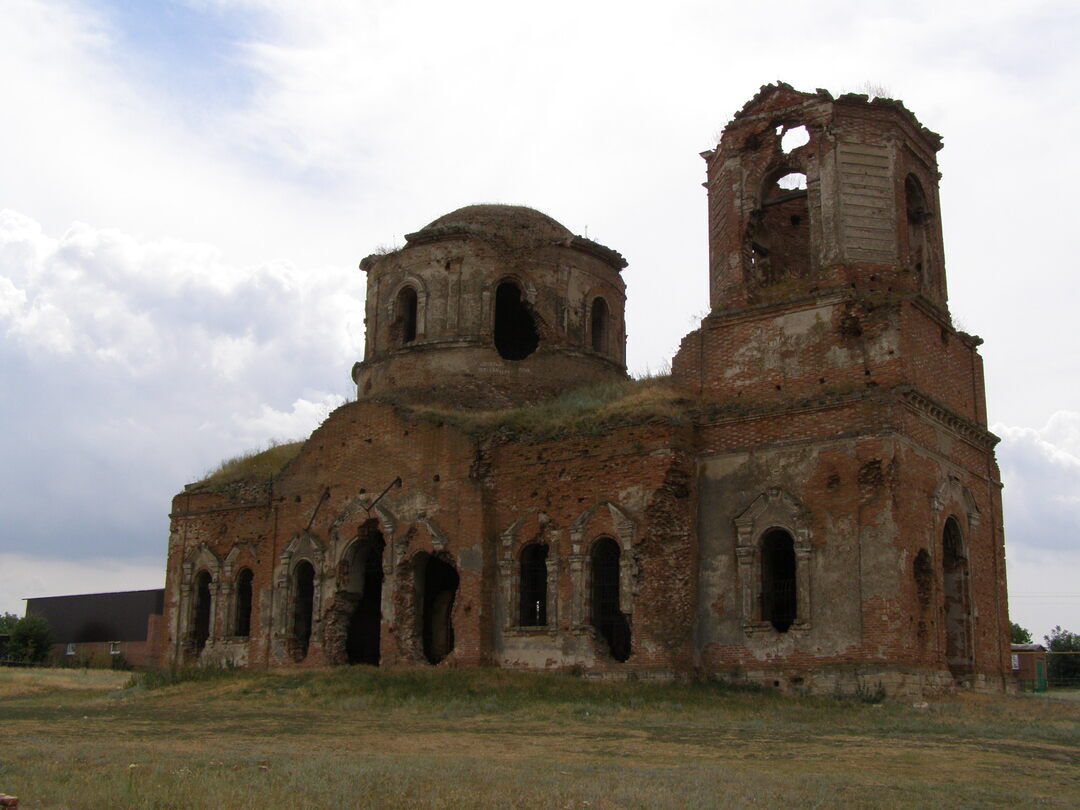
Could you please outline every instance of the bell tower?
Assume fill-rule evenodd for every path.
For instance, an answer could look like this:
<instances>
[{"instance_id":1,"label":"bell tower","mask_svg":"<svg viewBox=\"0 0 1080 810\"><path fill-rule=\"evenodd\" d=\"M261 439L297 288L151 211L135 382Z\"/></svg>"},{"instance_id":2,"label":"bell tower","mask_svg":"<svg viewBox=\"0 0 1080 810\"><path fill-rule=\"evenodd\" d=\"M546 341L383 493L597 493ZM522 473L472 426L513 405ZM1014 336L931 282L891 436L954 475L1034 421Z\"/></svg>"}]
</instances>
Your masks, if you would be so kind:
<instances>
[{"instance_id":1,"label":"bell tower","mask_svg":"<svg viewBox=\"0 0 1080 810\"><path fill-rule=\"evenodd\" d=\"M825 91L801 93L784 84L767 86L729 122L716 149L705 152L709 190L711 306L713 310L820 293L829 289L919 294L944 311L947 302L938 200L936 152L942 147L941 137L923 127L900 102L851 94L834 98Z\"/></svg>"},{"instance_id":2,"label":"bell tower","mask_svg":"<svg viewBox=\"0 0 1080 810\"><path fill-rule=\"evenodd\" d=\"M798 92L782 83L766 86L728 123L716 148L705 153L709 213L710 313L683 341L672 363L673 381L703 399L699 488L709 507L699 511L701 558L715 558L737 570L737 588L729 593L703 578L698 603L738 606L718 615L702 612L703 658L745 655L749 663L773 654L781 642L788 653L897 663L937 685L1000 677L1009 652L999 475L993 451L997 438L987 431L980 339L955 328L949 313L938 197L937 153L943 142L897 100ZM794 593L778 622L776 582L786 583Z\"/></svg>"}]
</instances>

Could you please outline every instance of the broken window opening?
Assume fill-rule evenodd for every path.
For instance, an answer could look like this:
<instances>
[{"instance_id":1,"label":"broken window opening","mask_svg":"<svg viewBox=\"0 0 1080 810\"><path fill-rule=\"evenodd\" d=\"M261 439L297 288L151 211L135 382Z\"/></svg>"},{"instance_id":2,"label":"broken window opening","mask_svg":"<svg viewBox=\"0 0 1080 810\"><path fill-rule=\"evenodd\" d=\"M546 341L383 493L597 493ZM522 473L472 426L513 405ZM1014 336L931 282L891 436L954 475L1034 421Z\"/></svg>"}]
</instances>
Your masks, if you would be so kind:
<instances>
[{"instance_id":1,"label":"broken window opening","mask_svg":"<svg viewBox=\"0 0 1080 810\"><path fill-rule=\"evenodd\" d=\"M311 636L313 616L314 588L314 568L308 561L304 560L299 563L294 570L293 576L294 596L293 621L293 637L295 644L295 650L299 660L307 656Z\"/></svg>"},{"instance_id":2,"label":"broken window opening","mask_svg":"<svg viewBox=\"0 0 1080 810\"><path fill-rule=\"evenodd\" d=\"M405 286L399 291L395 304L395 318L392 328L400 345L404 345L413 342L417 335L417 312L418 302L416 290L411 286Z\"/></svg>"},{"instance_id":3,"label":"broken window opening","mask_svg":"<svg viewBox=\"0 0 1080 810\"><path fill-rule=\"evenodd\" d=\"M349 568L350 576L348 590L356 604L349 622L346 640L346 656L350 664L379 665L381 656L381 607L384 572L382 559L386 544L375 519L364 522L349 555Z\"/></svg>"},{"instance_id":4,"label":"broken window opening","mask_svg":"<svg viewBox=\"0 0 1080 810\"><path fill-rule=\"evenodd\" d=\"M235 608L235 618L234 635L241 637L250 636L253 582L253 572L247 568L243 568L237 576L236 585Z\"/></svg>"},{"instance_id":5,"label":"broken window opening","mask_svg":"<svg viewBox=\"0 0 1080 810\"><path fill-rule=\"evenodd\" d=\"M805 145L810 142L810 135L805 125L801 125L784 131L781 137L781 149L784 154L788 154L796 149Z\"/></svg>"},{"instance_id":6,"label":"broken window opening","mask_svg":"<svg viewBox=\"0 0 1080 810\"><path fill-rule=\"evenodd\" d=\"M932 586L933 574L932 565L928 551L923 547L916 555L913 562L913 575L916 585L917 595L920 605L924 609L929 606L932 592Z\"/></svg>"},{"instance_id":7,"label":"broken window opening","mask_svg":"<svg viewBox=\"0 0 1080 810\"><path fill-rule=\"evenodd\" d=\"M534 318L522 296L520 288L512 281L505 281L499 285L496 291L494 329L495 348L503 359L514 361L522 360L535 352L539 344L539 335Z\"/></svg>"},{"instance_id":8,"label":"broken window opening","mask_svg":"<svg viewBox=\"0 0 1080 810\"><path fill-rule=\"evenodd\" d=\"M788 532L781 529L772 529L765 534L762 541L761 558L762 571L761 612L762 621L769 622L779 633L786 633L795 622L797 607L796 580L796 561L793 538Z\"/></svg>"},{"instance_id":9,"label":"broken window opening","mask_svg":"<svg viewBox=\"0 0 1080 810\"><path fill-rule=\"evenodd\" d=\"M766 177L759 209L755 211L748 230L750 267L754 280L767 285L789 278L800 278L808 275L810 268L810 226L808 196L805 173L780 170Z\"/></svg>"},{"instance_id":10,"label":"broken window opening","mask_svg":"<svg viewBox=\"0 0 1080 810\"><path fill-rule=\"evenodd\" d=\"M547 626L547 567L548 545L533 543L524 548L521 554L520 571L520 626Z\"/></svg>"},{"instance_id":11,"label":"broken window opening","mask_svg":"<svg viewBox=\"0 0 1080 810\"><path fill-rule=\"evenodd\" d=\"M959 524L954 517L949 517L944 526L942 543L943 555L944 615L946 634L946 662L954 677L958 679L969 673L971 662L969 652L970 626L970 613L967 597L966 579L968 574L966 558L963 551L963 540Z\"/></svg>"},{"instance_id":12,"label":"broken window opening","mask_svg":"<svg viewBox=\"0 0 1080 810\"><path fill-rule=\"evenodd\" d=\"M800 172L788 172L776 180L776 188L781 191L769 195L770 199L774 197L781 196L779 192L807 191L807 185L806 175Z\"/></svg>"},{"instance_id":13,"label":"broken window opening","mask_svg":"<svg viewBox=\"0 0 1080 810\"><path fill-rule=\"evenodd\" d=\"M435 556L423 554L418 571L418 600L420 604L422 645L425 658L432 664L437 664L454 650L453 608L459 581L459 575L453 566Z\"/></svg>"},{"instance_id":14,"label":"broken window opening","mask_svg":"<svg viewBox=\"0 0 1080 810\"><path fill-rule=\"evenodd\" d=\"M210 636L211 598L211 592L210 587L212 579L210 573L204 570L196 576L194 587L194 601L192 639L197 653L203 650Z\"/></svg>"},{"instance_id":15,"label":"broken window opening","mask_svg":"<svg viewBox=\"0 0 1080 810\"><path fill-rule=\"evenodd\" d=\"M629 658L631 650L631 634L628 619L620 608L620 563L621 551L617 542L610 537L602 537L594 544L591 555L591 610L592 624L607 643L611 655L616 661L624 662Z\"/></svg>"},{"instance_id":16,"label":"broken window opening","mask_svg":"<svg viewBox=\"0 0 1080 810\"><path fill-rule=\"evenodd\" d=\"M599 353L605 353L607 349L607 336L608 308L605 301L602 297L598 297L592 302L590 317L591 340L593 350Z\"/></svg>"}]
</instances>

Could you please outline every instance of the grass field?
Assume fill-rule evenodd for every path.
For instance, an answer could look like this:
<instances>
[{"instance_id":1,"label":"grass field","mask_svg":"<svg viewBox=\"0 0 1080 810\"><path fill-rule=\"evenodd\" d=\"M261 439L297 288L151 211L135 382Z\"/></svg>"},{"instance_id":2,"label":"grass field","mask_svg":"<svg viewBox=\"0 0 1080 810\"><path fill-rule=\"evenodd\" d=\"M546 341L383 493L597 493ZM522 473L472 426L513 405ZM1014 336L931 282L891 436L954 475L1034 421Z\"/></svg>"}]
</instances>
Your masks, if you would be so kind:
<instances>
[{"instance_id":1,"label":"grass field","mask_svg":"<svg viewBox=\"0 0 1080 810\"><path fill-rule=\"evenodd\" d=\"M0 791L20 796L23 808L285 808L383 807L580 808L685 807L847 807L1080 806L1080 703L1031 697L962 696L918 709L907 703L878 704L731 690L715 684L670 685L597 683L566 677L487 670L380 670L358 667L311 672L225 673L169 685L129 681L127 674L89 670L0 670Z\"/></svg>"}]
</instances>

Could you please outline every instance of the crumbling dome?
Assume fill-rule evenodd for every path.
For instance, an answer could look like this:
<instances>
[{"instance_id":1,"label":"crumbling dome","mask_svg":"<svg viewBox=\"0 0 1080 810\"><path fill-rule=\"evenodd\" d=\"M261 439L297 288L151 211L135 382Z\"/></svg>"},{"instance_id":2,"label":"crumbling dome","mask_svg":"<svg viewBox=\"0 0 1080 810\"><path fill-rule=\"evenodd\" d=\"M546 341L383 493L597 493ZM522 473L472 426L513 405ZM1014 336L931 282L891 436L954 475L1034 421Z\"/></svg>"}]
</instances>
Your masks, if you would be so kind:
<instances>
[{"instance_id":1,"label":"crumbling dome","mask_svg":"<svg viewBox=\"0 0 1080 810\"><path fill-rule=\"evenodd\" d=\"M353 377L360 399L392 394L405 399L470 407L508 405L532 401L591 382L625 378L625 285L619 273L627 263L619 253L573 233L550 217L529 207L504 205L472 205L451 212L406 237L406 246L394 252L366 257L359 266L368 273L365 360L353 367Z\"/></svg>"}]
</instances>

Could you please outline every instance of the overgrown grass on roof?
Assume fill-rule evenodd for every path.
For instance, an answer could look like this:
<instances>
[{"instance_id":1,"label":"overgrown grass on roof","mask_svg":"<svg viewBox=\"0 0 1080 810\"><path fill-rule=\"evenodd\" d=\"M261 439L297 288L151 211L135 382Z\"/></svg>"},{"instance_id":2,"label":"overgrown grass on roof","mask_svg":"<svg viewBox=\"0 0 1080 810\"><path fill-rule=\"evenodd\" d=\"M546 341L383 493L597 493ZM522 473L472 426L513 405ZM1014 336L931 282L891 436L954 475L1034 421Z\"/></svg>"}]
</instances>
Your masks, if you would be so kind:
<instances>
[{"instance_id":1,"label":"overgrown grass on roof","mask_svg":"<svg viewBox=\"0 0 1080 810\"><path fill-rule=\"evenodd\" d=\"M283 443L273 440L268 448L263 450L253 450L225 460L207 474L198 484L205 485L219 486L242 481L270 480L297 456L304 442L300 441Z\"/></svg>"},{"instance_id":2,"label":"overgrown grass on roof","mask_svg":"<svg viewBox=\"0 0 1080 810\"><path fill-rule=\"evenodd\" d=\"M593 385L571 390L551 399L527 406L487 411L453 410L431 406L410 406L409 410L421 417L449 422L474 435L501 431L528 438L547 438L565 435L595 435L615 425L641 423L657 419L681 424L686 422L693 403L686 394L673 386L668 375Z\"/></svg>"}]
</instances>

